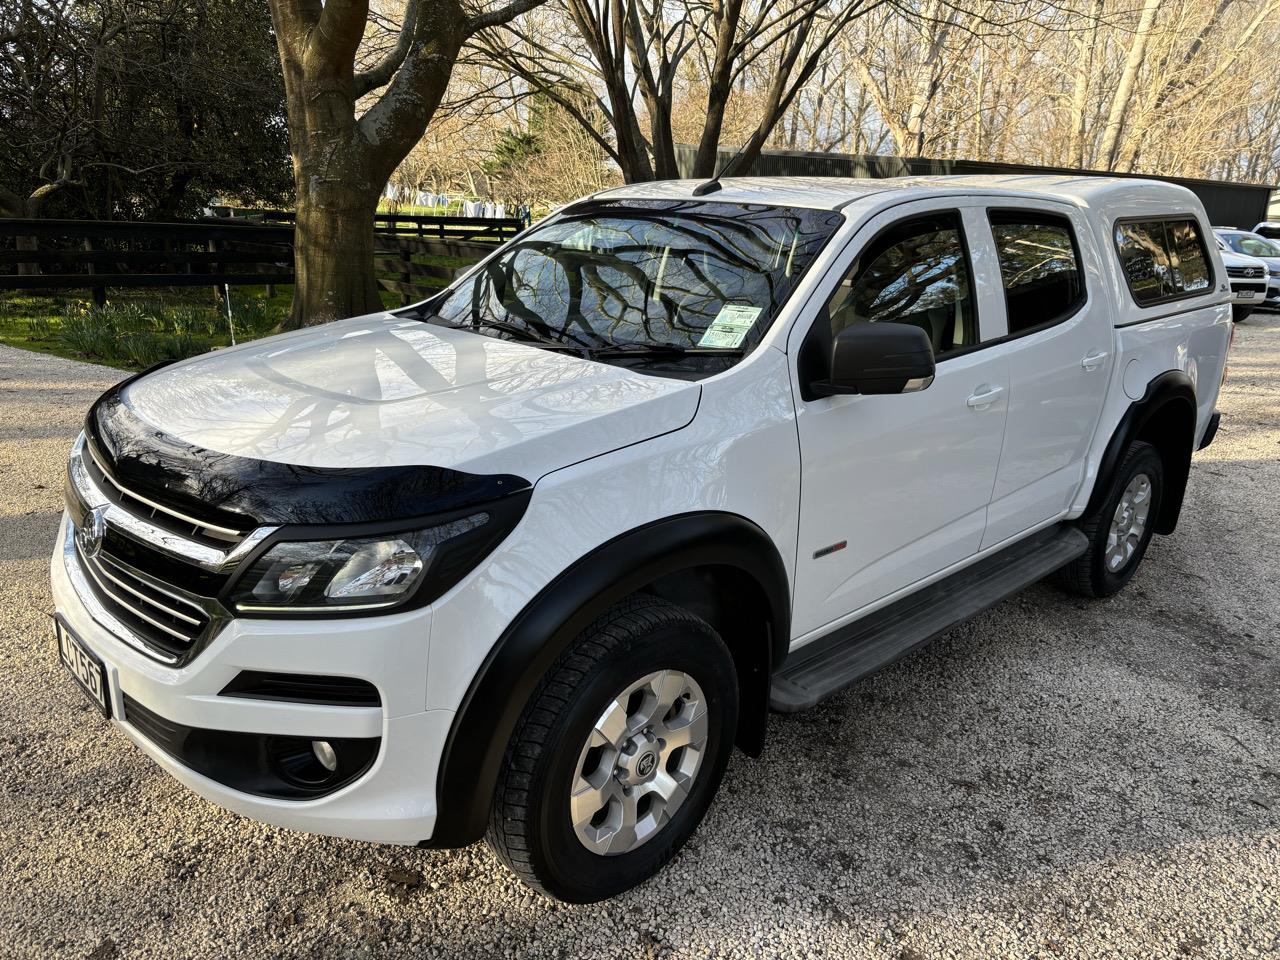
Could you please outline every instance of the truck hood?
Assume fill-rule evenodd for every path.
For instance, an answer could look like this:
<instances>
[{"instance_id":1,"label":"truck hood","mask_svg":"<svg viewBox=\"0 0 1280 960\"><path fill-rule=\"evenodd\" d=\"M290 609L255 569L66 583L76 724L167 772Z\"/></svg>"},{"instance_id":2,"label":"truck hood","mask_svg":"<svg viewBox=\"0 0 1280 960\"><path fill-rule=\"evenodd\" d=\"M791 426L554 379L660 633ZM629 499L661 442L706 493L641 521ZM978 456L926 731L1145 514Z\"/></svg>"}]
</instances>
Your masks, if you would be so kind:
<instances>
[{"instance_id":1,"label":"truck hood","mask_svg":"<svg viewBox=\"0 0 1280 960\"><path fill-rule=\"evenodd\" d=\"M1263 258L1259 258L1246 255L1238 254L1228 249L1221 249L1219 252L1225 266L1232 267L1268 266L1267 261Z\"/></svg>"},{"instance_id":2,"label":"truck hood","mask_svg":"<svg viewBox=\"0 0 1280 960\"><path fill-rule=\"evenodd\" d=\"M230 348L162 368L124 387L121 399L137 418L173 437L213 452L300 466L357 468L426 465L479 473L507 473L534 481L551 471L683 427L693 419L701 394L696 383L647 375L530 346L382 314L315 327Z\"/></svg>"}]
</instances>

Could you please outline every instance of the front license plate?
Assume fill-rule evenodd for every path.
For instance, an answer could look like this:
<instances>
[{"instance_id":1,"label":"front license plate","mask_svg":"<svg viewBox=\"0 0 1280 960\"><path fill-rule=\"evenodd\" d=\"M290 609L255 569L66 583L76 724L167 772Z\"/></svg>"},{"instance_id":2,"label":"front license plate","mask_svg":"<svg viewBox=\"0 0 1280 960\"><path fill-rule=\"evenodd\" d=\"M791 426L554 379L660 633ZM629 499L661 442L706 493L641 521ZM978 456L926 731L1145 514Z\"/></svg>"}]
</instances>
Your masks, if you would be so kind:
<instances>
[{"instance_id":1,"label":"front license plate","mask_svg":"<svg viewBox=\"0 0 1280 960\"><path fill-rule=\"evenodd\" d=\"M1243 299L1253 299L1255 295L1255 291L1249 290L1240 290L1239 293L1239 297Z\"/></svg>"},{"instance_id":2,"label":"front license plate","mask_svg":"<svg viewBox=\"0 0 1280 960\"><path fill-rule=\"evenodd\" d=\"M60 660L76 681L105 717L110 718L106 671L103 662L85 647L81 643L60 620L55 619L55 632Z\"/></svg>"}]
</instances>

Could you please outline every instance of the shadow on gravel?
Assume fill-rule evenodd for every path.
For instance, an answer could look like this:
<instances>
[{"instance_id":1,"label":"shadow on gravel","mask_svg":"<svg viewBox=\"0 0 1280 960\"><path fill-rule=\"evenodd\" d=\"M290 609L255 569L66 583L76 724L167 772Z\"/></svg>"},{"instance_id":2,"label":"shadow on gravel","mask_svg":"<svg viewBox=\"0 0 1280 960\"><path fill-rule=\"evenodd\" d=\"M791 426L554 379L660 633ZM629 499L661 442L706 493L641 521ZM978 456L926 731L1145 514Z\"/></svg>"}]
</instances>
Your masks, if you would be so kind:
<instances>
[{"instance_id":1,"label":"shadow on gravel","mask_svg":"<svg viewBox=\"0 0 1280 960\"><path fill-rule=\"evenodd\" d=\"M1042 586L1015 597L805 715L771 716L768 749L759 761L736 756L706 822L681 855L653 881L608 903L575 908L553 903L520 886L482 845L454 852L392 848L308 836L239 819L183 789L87 707L58 666L43 627L45 558L53 542L55 513L0 518L0 541L12 554L0 601L0 880L15 894L0 901L5 947L26 956L85 956L109 940L123 957L587 957L852 956L915 960L926 957L1231 956L1278 951L1275 890L1280 886L1280 577L1280 436L1274 423L1276 363L1240 362L1240 347L1274 354L1272 328L1240 329L1219 441L1197 460L1179 532L1156 542L1129 590L1107 601L1084 601ZM22 436L0 451L16 462Z\"/></svg>"},{"instance_id":2,"label":"shadow on gravel","mask_svg":"<svg viewBox=\"0 0 1280 960\"><path fill-rule=\"evenodd\" d=\"M0 561L18 561L36 559L47 559L52 553L61 516L60 512L41 511L18 516L0 517Z\"/></svg>"},{"instance_id":3,"label":"shadow on gravel","mask_svg":"<svg viewBox=\"0 0 1280 960\"><path fill-rule=\"evenodd\" d=\"M574 909L575 926L604 927L657 917L666 931L714 928L740 946L746 941L734 932L767 918L789 930L817 925L826 937L898 926L910 915L968 914L1000 903L1016 917L1025 897L1056 877L1092 872L1104 863L1141 861L1153 874L1219 844L1273 836L1280 821L1280 763L1274 735L1274 706L1259 695L1280 683L1274 654L1250 643L1240 631L1195 612L1196 596L1159 594L1166 581L1156 558L1130 595L1091 603L1035 587L804 715L772 715L768 750L759 762L737 755L707 822L671 868L644 887L610 903ZM1100 921L1121 915L1120 904L1103 900L1087 906ZM554 930L558 908L537 900L528 906ZM485 917L480 925L522 930L526 921ZM459 935L436 945L463 953L476 942ZM448 854L428 854L431 868L447 862Z\"/></svg>"}]
</instances>

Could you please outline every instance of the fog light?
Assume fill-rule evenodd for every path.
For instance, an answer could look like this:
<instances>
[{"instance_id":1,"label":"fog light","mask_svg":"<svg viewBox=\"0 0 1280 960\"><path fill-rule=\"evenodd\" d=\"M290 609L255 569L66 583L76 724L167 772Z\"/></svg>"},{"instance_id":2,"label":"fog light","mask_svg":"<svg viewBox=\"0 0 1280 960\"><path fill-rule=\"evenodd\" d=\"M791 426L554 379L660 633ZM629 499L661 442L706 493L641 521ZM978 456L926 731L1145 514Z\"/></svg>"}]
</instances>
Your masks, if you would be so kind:
<instances>
[{"instance_id":1,"label":"fog light","mask_svg":"<svg viewBox=\"0 0 1280 960\"><path fill-rule=\"evenodd\" d=\"M334 749L328 741L320 740L315 740L310 743L313 754L318 762L331 773L336 771L338 763Z\"/></svg>"}]
</instances>

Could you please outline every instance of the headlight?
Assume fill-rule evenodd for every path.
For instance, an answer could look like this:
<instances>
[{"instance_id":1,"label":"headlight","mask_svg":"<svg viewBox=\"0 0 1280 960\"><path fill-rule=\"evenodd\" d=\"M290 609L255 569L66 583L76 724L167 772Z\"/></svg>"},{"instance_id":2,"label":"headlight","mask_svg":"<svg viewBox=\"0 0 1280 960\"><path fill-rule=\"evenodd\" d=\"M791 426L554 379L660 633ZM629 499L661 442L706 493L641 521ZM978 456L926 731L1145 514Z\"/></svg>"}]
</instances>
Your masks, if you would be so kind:
<instances>
[{"instance_id":1,"label":"headlight","mask_svg":"<svg viewBox=\"0 0 1280 960\"><path fill-rule=\"evenodd\" d=\"M319 541L280 542L266 550L235 583L229 600L235 611L296 613L375 609L401 605L431 582L430 600L445 590L511 529L488 512L477 513L414 531Z\"/></svg>"}]
</instances>

